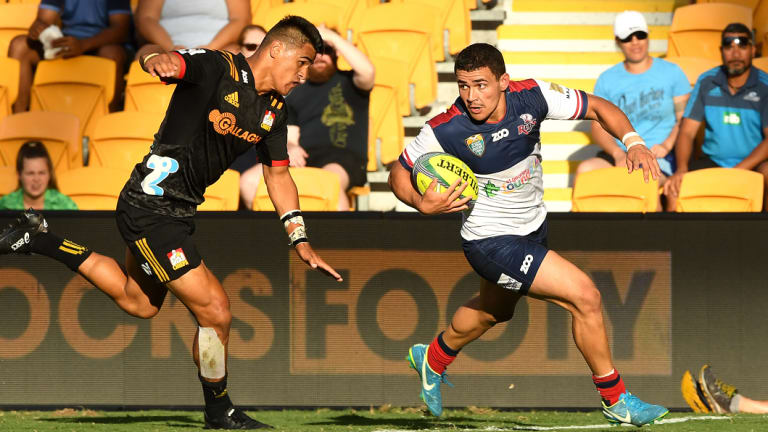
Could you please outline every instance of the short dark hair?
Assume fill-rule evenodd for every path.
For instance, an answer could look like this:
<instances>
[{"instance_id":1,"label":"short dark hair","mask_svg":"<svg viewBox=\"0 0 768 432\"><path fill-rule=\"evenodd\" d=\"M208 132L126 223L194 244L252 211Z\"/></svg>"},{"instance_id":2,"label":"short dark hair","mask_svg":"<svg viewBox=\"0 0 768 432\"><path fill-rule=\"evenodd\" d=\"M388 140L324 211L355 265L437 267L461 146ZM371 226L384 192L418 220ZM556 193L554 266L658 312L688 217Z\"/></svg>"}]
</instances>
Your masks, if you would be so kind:
<instances>
[{"instance_id":1,"label":"short dark hair","mask_svg":"<svg viewBox=\"0 0 768 432\"><path fill-rule=\"evenodd\" d=\"M268 31L262 44L268 45L275 40L279 40L295 47L300 47L307 43L313 47L316 53L321 52L323 45L323 41L317 28L306 19L299 16L288 15L282 19Z\"/></svg>"},{"instance_id":2,"label":"short dark hair","mask_svg":"<svg viewBox=\"0 0 768 432\"><path fill-rule=\"evenodd\" d=\"M501 77L506 71L505 62L502 54L495 46L485 43L474 43L462 49L456 57L454 67L454 72L460 71L473 71L487 66L497 79Z\"/></svg>"},{"instance_id":3,"label":"short dark hair","mask_svg":"<svg viewBox=\"0 0 768 432\"><path fill-rule=\"evenodd\" d=\"M238 43L239 45L243 45L245 36L249 31L254 30L258 30L265 34L268 32L260 25L254 24L250 24L246 26L245 26L241 32L238 39Z\"/></svg>"},{"instance_id":4,"label":"short dark hair","mask_svg":"<svg viewBox=\"0 0 768 432\"><path fill-rule=\"evenodd\" d=\"M753 40L753 35L751 30L745 25L741 23L731 23L726 26L722 32L721 39L727 33L747 34Z\"/></svg>"},{"instance_id":5,"label":"short dark hair","mask_svg":"<svg viewBox=\"0 0 768 432\"><path fill-rule=\"evenodd\" d=\"M25 159L29 159L44 158L48 168L50 177L47 189L58 189L52 161L44 145L39 141L26 141L20 148L16 160L16 170L19 175L22 173ZM21 188L21 184L19 179L19 188Z\"/></svg>"}]
</instances>

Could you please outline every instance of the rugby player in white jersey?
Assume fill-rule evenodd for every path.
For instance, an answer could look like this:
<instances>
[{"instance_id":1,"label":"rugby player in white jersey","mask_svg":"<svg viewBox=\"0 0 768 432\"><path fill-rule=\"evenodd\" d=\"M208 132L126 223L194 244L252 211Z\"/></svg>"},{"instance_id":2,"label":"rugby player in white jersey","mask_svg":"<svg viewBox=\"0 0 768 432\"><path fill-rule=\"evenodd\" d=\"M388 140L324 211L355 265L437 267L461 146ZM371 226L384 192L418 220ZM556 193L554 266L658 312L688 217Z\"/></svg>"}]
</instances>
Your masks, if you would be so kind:
<instances>
[{"instance_id":1,"label":"rugby player in white jersey","mask_svg":"<svg viewBox=\"0 0 768 432\"><path fill-rule=\"evenodd\" d=\"M589 276L546 246L547 223L544 203L539 130L544 119L586 119L598 121L604 130L623 141L628 149L626 157L628 172L642 168L645 179L658 178L660 170L655 159L622 111L606 100L581 91L538 80L510 81L502 55L493 45L473 44L461 51L454 62L460 97L447 111L428 121L419 134L405 149L390 173L389 182L396 197L426 215L464 211L461 233L465 255L475 271L481 276L480 292L456 311L449 326L428 345L418 344L411 347L407 359L419 375L422 387L421 395L433 415L440 416L442 409L440 385L445 379L445 369L455 358L461 348L479 337L496 324L511 319L518 300L525 295L556 304L571 313L574 341L592 372L595 385L602 398L603 414L609 422L642 425L654 422L669 412L663 407L646 403L627 391L613 364L603 321L600 293ZM479 197L471 209L467 198L457 199L466 186L455 183L444 193L436 193L434 180L422 197L411 183L412 162L426 152L446 152L463 160L476 174L480 188Z\"/></svg>"}]
</instances>

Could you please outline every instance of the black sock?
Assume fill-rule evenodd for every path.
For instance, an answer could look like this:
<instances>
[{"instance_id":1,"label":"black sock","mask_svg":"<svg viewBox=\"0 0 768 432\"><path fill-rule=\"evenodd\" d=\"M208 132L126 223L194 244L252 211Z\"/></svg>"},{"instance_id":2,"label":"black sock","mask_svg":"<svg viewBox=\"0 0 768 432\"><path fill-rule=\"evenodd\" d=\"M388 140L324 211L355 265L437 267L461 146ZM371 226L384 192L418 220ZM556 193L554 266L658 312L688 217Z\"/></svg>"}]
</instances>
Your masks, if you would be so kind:
<instances>
[{"instance_id":1,"label":"black sock","mask_svg":"<svg viewBox=\"0 0 768 432\"><path fill-rule=\"evenodd\" d=\"M50 232L43 232L36 235L30 244L30 250L35 253L52 258L64 264L76 273L80 265L89 257L92 252L87 247L79 245L66 239L62 239Z\"/></svg>"},{"instance_id":2,"label":"black sock","mask_svg":"<svg viewBox=\"0 0 768 432\"><path fill-rule=\"evenodd\" d=\"M205 409L208 415L215 418L225 415L227 409L233 406L227 391L227 379L226 374L223 380L215 382L206 381L202 376L198 375L201 382L205 403Z\"/></svg>"}]
</instances>

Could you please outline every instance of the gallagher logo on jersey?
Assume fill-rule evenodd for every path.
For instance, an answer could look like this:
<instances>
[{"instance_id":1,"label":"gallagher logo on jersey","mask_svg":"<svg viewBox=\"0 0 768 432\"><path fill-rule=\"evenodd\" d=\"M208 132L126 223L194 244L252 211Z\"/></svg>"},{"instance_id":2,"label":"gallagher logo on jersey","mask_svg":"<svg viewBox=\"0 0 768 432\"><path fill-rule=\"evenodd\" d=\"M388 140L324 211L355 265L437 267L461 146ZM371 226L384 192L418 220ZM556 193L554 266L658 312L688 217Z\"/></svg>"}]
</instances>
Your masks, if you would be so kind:
<instances>
[{"instance_id":1,"label":"gallagher logo on jersey","mask_svg":"<svg viewBox=\"0 0 768 432\"><path fill-rule=\"evenodd\" d=\"M261 127L267 131L270 131L271 128L275 119L275 114L268 110L265 113L264 117L261 124Z\"/></svg>"},{"instance_id":2,"label":"gallagher logo on jersey","mask_svg":"<svg viewBox=\"0 0 768 432\"><path fill-rule=\"evenodd\" d=\"M518 125L518 135L523 134L528 135L536 124L536 120L530 113L525 113L520 116L524 123L523 125Z\"/></svg>"},{"instance_id":3,"label":"gallagher logo on jersey","mask_svg":"<svg viewBox=\"0 0 768 432\"><path fill-rule=\"evenodd\" d=\"M482 134L475 134L465 139L465 143L470 151L475 155L479 157L483 155L485 150L485 145L484 140Z\"/></svg>"},{"instance_id":4,"label":"gallagher logo on jersey","mask_svg":"<svg viewBox=\"0 0 768 432\"><path fill-rule=\"evenodd\" d=\"M253 143L260 141L261 137L256 134L246 130L240 127L236 126L236 118L234 114L227 112L222 113L215 109L209 112L209 120L213 125L214 130L221 135L226 135L230 134L235 136L248 142Z\"/></svg>"}]
</instances>

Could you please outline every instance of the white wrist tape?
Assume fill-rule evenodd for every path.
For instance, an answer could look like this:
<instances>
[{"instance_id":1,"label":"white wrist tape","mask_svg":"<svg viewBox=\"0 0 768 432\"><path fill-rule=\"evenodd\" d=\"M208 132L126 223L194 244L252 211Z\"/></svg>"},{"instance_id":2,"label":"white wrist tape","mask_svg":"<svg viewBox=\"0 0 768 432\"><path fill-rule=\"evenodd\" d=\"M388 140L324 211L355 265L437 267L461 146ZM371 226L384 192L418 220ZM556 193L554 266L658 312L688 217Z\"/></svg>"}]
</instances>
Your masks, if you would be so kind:
<instances>
[{"instance_id":1,"label":"white wrist tape","mask_svg":"<svg viewBox=\"0 0 768 432\"><path fill-rule=\"evenodd\" d=\"M637 132L633 131L629 132L622 137L622 143L626 146L627 150L627 151L632 147L636 145L641 145L639 144L645 145L645 143ZM631 138L636 138L634 137L638 138L634 140L631 143L627 144L627 141Z\"/></svg>"},{"instance_id":2,"label":"white wrist tape","mask_svg":"<svg viewBox=\"0 0 768 432\"><path fill-rule=\"evenodd\" d=\"M289 238L293 247L303 242L308 242L308 237L307 239L306 231L304 226L300 226L295 229L289 234Z\"/></svg>"},{"instance_id":3,"label":"white wrist tape","mask_svg":"<svg viewBox=\"0 0 768 432\"><path fill-rule=\"evenodd\" d=\"M286 229L292 224L299 225L292 232L288 234L292 246L295 246L300 243L308 241L305 224L300 210L296 209L287 212L282 215L280 219L283 222Z\"/></svg>"}]
</instances>

